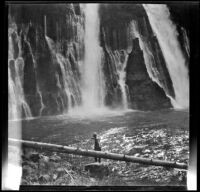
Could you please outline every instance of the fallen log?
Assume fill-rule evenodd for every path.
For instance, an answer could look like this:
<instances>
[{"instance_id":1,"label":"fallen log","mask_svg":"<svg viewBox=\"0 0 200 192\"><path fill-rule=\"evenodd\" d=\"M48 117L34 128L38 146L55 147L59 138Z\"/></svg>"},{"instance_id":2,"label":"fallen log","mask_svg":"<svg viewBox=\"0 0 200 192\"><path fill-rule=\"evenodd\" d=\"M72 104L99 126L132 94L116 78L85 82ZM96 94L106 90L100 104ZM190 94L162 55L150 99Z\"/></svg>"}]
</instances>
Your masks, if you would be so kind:
<instances>
[{"instance_id":1,"label":"fallen log","mask_svg":"<svg viewBox=\"0 0 200 192\"><path fill-rule=\"evenodd\" d=\"M66 153L78 155L93 157L122 161L137 163L146 164L148 165L161 166L172 168L185 169L187 170L188 169L188 165L187 164L174 162L158 160L157 159L143 158L136 157L122 154L111 153L99 151L89 150L84 150L79 148L75 148L61 145L52 144L48 143L44 143L31 141L20 140L14 139L9 138L9 144L12 145L16 145L21 143L24 147L28 147L32 148L49 150L50 151L62 153Z\"/></svg>"}]
</instances>

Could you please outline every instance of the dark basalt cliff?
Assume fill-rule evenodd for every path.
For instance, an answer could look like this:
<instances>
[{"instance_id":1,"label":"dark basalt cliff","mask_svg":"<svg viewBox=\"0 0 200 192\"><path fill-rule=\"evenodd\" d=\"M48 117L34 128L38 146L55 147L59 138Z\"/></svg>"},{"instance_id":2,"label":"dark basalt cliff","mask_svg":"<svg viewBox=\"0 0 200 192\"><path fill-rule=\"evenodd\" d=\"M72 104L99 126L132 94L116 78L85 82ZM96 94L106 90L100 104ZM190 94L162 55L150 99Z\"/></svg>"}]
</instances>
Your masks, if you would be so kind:
<instances>
[{"instance_id":1,"label":"dark basalt cliff","mask_svg":"<svg viewBox=\"0 0 200 192\"><path fill-rule=\"evenodd\" d=\"M197 3L194 3L186 2L182 4L183 3L178 3L172 2L174 3L168 3L167 5L169 9L171 16L172 21L176 24L177 29L178 33L178 37L181 47L186 59L186 64L189 65L190 58L191 54L197 54L198 46L197 39L199 35L198 31L199 29L198 25L199 25L198 21L199 15L199 6L197 6ZM193 49L192 51L188 51L187 49L185 37L185 33L186 33L190 40L189 45L189 47L193 47ZM193 43L191 46L191 39ZM189 66L188 69L189 71Z\"/></svg>"},{"instance_id":2,"label":"dark basalt cliff","mask_svg":"<svg viewBox=\"0 0 200 192\"><path fill-rule=\"evenodd\" d=\"M133 50L129 56L127 66L127 80L126 82L129 89L130 97L131 97L130 104L131 108L135 108L144 110L151 109L157 109L165 107L172 107L166 94L170 95L171 97L175 97L174 90L171 79L168 72L164 58L157 39L154 35L147 16L145 11L142 5L136 4L130 6L129 4L104 4L100 6L101 30L100 37L101 41L101 45L104 49L105 57L105 61L104 66L111 65L112 56L116 51L129 50L133 47L139 45L134 45L133 37L131 29L131 22L133 21L137 23L138 27L138 31L141 37L148 46L153 56L152 68L159 72L156 75L156 77L161 83L163 87L160 87L154 82L150 79L143 59L140 58L143 51L144 50L140 50L141 53L134 56L139 58L134 58ZM107 87L109 87L107 92L108 96L112 101L116 99L112 97L112 89L109 88L112 87L119 88L115 85L116 79L119 78L116 74L114 80L108 79L106 83ZM145 73L145 78L138 81L134 81L130 80L130 77L134 77L144 76ZM154 97L160 101L156 102L156 99L150 99ZM165 89L166 93L162 90ZM130 66L133 65L133 68ZM138 82L139 84L135 83Z\"/></svg>"},{"instance_id":3,"label":"dark basalt cliff","mask_svg":"<svg viewBox=\"0 0 200 192\"><path fill-rule=\"evenodd\" d=\"M76 86L76 90L79 91L78 84L80 77L77 61L83 58L83 40L79 34L79 33L84 27L84 17L78 4L49 5L14 5L9 7L9 36L11 36L14 49L14 60L22 57L24 61L24 66L22 70L23 76L23 82L24 94L27 102L31 109L33 116L44 115L52 115L61 113L69 107L69 98L74 104L75 101L80 102L80 98L75 98L78 94L72 93L66 96L65 85L65 74L62 74L63 70L70 71L71 75L70 81L77 81L77 85L71 83L71 86ZM57 59L61 58L62 62Z\"/></svg>"},{"instance_id":4,"label":"dark basalt cliff","mask_svg":"<svg viewBox=\"0 0 200 192\"><path fill-rule=\"evenodd\" d=\"M120 87L118 83L119 76L118 75L114 56L110 50L105 47L103 47L104 56L103 65L103 70L105 78L106 86L105 103L105 105L113 107L117 107L119 106L122 99L122 93Z\"/></svg>"},{"instance_id":5,"label":"dark basalt cliff","mask_svg":"<svg viewBox=\"0 0 200 192\"><path fill-rule=\"evenodd\" d=\"M146 66L145 66L143 53L139 45L139 39L137 38L133 40L133 47L132 51L129 55L129 58L128 58L126 70L127 74L126 82L129 88L130 96L130 102L131 108L145 110L153 110L163 108L167 108L171 106L170 100L166 96L164 90L159 87L156 83L151 80L147 72Z\"/></svg>"},{"instance_id":6,"label":"dark basalt cliff","mask_svg":"<svg viewBox=\"0 0 200 192\"><path fill-rule=\"evenodd\" d=\"M129 34L127 32L128 24L133 20L141 20L145 14L145 12L141 5L131 5L131 6L127 4L102 4L99 11L100 15L101 25L101 31L105 33L105 41L108 46L113 50L119 49L118 50L127 48L128 44L130 44Z\"/></svg>"},{"instance_id":7,"label":"dark basalt cliff","mask_svg":"<svg viewBox=\"0 0 200 192\"><path fill-rule=\"evenodd\" d=\"M12 53L8 62L12 80L15 82L18 73L21 80L25 99L31 110L33 116L62 114L72 108L81 104L81 64L84 59L84 43L85 17L82 8L79 4L75 4L15 5L9 5L8 27L9 49ZM160 47L157 39L154 35L146 13L141 4L100 4L99 8L100 24L100 45L102 49L102 67L105 83L105 100L104 102L106 106L119 107L122 101L123 91L119 82L121 72L125 71L126 75L125 79L126 89L129 93L129 107L134 109L151 110L172 107L168 96L175 97L173 85ZM177 28L180 35L178 37L180 42L185 42L185 33L190 34L191 26L188 21L184 24L184 19L187 11L186 8L179 13L174 5L170 5L169 9L171 13L172 20L177 24ZM141 40L148 48L151 53L152 67L152 78L149 73L145 59L145 52L139 44ZM189 62L189 54L184 43L181 46ZM140 39L133 34L133 24L136 25ZM160 83L161 87L151 79L156 78ZM126 68L122 68L125 62L127 62ZM25 110L23 112L25 117ZM183 13L184 17L181 18ZM187 14L191 15L191 12Z\"/></svg>"}]
</instances>

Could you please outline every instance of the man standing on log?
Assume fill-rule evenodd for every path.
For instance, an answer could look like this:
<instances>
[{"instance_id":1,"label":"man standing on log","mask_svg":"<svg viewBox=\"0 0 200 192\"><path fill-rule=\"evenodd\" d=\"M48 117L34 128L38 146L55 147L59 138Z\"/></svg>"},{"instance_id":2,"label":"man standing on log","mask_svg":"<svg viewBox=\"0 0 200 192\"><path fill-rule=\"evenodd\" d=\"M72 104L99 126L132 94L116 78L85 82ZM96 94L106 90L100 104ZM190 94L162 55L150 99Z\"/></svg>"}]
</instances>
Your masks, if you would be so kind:
<instances>
[{"instance_id":1,"label":"man standing on log","mask_svg":"<svg viewBox=\"0 0 200 192\"><path fill-rule=\"evenodd\" d=\"M97 138L97 134L95 133L94 132L92 140L93 138L94 140L94 150L99 151L101 151L101 148L99 144L99 140ZM95 162L99 161L98 162L100 163L101 162L101 158L96 158L95 156Z\"/></svg>"}]
</instances>

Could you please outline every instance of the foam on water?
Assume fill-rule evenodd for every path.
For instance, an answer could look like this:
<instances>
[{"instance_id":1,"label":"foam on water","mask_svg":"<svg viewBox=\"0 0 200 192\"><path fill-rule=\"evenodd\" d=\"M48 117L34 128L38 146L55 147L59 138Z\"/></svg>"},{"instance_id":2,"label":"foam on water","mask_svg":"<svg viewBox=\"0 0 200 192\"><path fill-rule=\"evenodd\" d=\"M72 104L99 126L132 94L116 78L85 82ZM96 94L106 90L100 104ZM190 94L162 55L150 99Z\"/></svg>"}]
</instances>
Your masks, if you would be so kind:
<instances>
[{"instance_id":1,"label":"foam on water","mask_svg":"<svg viewBox=\"0 0 200 192\"><path fill-rule=\"evenodd\" d=\"M113 110L106 107L94 108L91 110L89 110L84 107L79 107L75 108L71 109L66 116L72 118L88 118L92 119L93 118L104 117L119 116L124 115L124 114L129 112L133 112L133 110L129 109L124 110L120 109L115 109Z\"/></svg>"}]
</instances>

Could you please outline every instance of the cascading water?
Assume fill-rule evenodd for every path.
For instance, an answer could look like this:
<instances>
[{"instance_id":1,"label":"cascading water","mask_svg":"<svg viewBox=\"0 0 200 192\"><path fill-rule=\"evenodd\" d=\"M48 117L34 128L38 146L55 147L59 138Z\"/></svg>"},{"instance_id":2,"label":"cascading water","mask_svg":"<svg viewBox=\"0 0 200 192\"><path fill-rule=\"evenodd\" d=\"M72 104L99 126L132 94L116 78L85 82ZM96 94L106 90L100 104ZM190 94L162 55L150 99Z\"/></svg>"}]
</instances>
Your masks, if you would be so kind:
<instances>
[{"instance_id":1,"label":"cascading water","mask_svg":"<svg viewBox=\"0 0 200 192\"><path fill-rule=\"evenodd\" d=\"M175 101L172 103L175 108L188 108L189 106L189 84L188 71L185 65L185 59L183 54L181 51L179 43L177 38L177 34L176 27L170 19L170 13L166 5L147 4L143 4L144 8L145 9L149 19L153 31L157 37L167 65L168 70L172 80L175 93Z\"/></svg>"},{"instance_id":2,"label":"cascading water","mask_svg":"<svg viewBox=\"0 0 200 192\"><path fill-rule=\"evenodd\" d=\"M121 92L121 103L118 103L118 105L122 110L126 110L128 109L129 93L128 87L125 82L126 76L126 71L125 69L127 65L128 55L128 48L126 51L125 49L112 51L112 49L106 42L105 44L105 48L107 53L108 53L111 63L109 64L111 68L111 66L113 66L112 71L112 76L118 77L117 78L117 82L120 88ZM106 35L104 28L102 28L103 41L107 42L106 41L107 38Z\"/></svg>"},{"instance_id":3,"label":"cascading water","mask_svg":"<svg viewBox=\"0 0 200 192\"><path fill-rule=\"evenodd\" d=\"M45 104L44 106L42 95L38 85L37 83L37 87L35 88L37 88L37 92L39 96L40 100L41 106L39 113L39 116L42 116L42 112L45 107Z\"/></svg>"},{"instance_id":4,"label":"cascading water","mask_svg":"<svg viewBox=\"0 0 200 192\"><path fill-rule=\"evenodd\" d=\"M104 106L104 82L103 73L101 67L101 49L99 43L99 23L98 8L98 4L86 4L85 9L85 56L83 65L82 78L82 104L83 108L88 110L91 111L95 111L95 110Z\"/></svg>"},{"instance_id":5,"label":"cascading water","mask_svg":"<svg viewBox=\"0 0 200 192\"><path fill-rule=\"evenodd\" d=\"M152 80L153 81L159 85L165 92L166 96L170 99L173 104L174 100L170 95L168 91L160 80L159 75L160 75L158 69L157 71L157 67L155 65L155 59L148 44L145 40L140 33L138 27L138 23L134 20L130 22L130 29L132 38L136 38L136 36L139 40L139 43L141 48L143 51L146 68L149 76Z\"/></svg>"},{"instance_id":6,"label":"cascading water","mask_svg":"<svg viewBox=\"0 0 200 192\"><path fill-rule=\"evenodd\" d=\"M189 86L186 78L187 70L183 64L184 60L178 45L178 41L174 33L176 29L170 29L173 25L166 14L166 8L161 5L161 11L155 14L150 13L149 19L153 29L155 37L147 24L147 17L133 20L126 25L126 31L121 31L117 28L110 30L110 26L106 27L102 21L101 25L102 33L100 33L100 22L98 4L83 4L81 9L83 14L72 12L67 17L67 28L63 27L63 23L55 21L55 34L48 30L51 23L51 16L46 17L44 13L44 25L39 27L31 21L21 29L19 25L19 30L9 27L12 31L9 36L9 114L12 119L21 108L26 117L31 116L30 106L34 116L51 115L72 112L77 113L77 110L83 113L91 112L104 113L103 109L107 109L106 106L125 110L128 109L129 98L129 92L125 83L126 77L126 67L129 49L132 47L132 39L139 38L140 47L143 51L146 68L150 78L160 86L171 100L175 108L178 105L184 107L187 97ZM23 79L29 79L28 71L29 65L34 73L31 86L34 88L34 92L30 92L29 86L26 81L23 89ZM185 47L183 49L185 56L190 55L189 44L189 40L185 31L181 28ZM48 78L42 76L42 69L48 66L47 70L44 71ZM71 29L68 35L60 33L66 29ZM123 33L127 33L128 37L121 38ZM18 41L13 36L13 30L16 34ZM167 69L163 60L163 54L166 61ZM121 46L125 41L128 41L127 45ZM174 42L167 42L169 37ZM33 106L32 102L37 102L37 105ZM176 102L172 99L176 95ZM163 31L164 26L168 29ZM158 14L161 20L162 24L158 18ZM25 63L26 70L23 69ZM154 37L157 41L154 43ZM47 56L43 57L47 52ZM46 61L47 65L43 65Z\"/></svg>"},{"instance_id":7,"label":"cascading water","mask_svg":"<svg viewBox=\"0 0 200 192\"><path fill-rule=\"evenodd\" d=\"M14 52L13 43L11 35L9 35L9 45L8 49L9 53L8 68L8 89L9 95L8 93L9 115L9 120L14 120L23 118L22 117L22 110L23 110L25 118L32 117L32 114L30 108L27 103L25 99L23 87L23 75L24 61L22 57L21 58L21 53L20 49L21 49L19 36L17 36L18 38L18 44L19 52L17 58L14 58ZM10 34L14 31L10 30Z\"/></svg>"},{"instance_id":8,"label":"cascading water","mask_svg":"<svg viewBox=\"0 0 200 192\"><path fill-rule=\"evenodd\" d=\"M153 67L153 56L151 52L148 47L148 45L144 40L140 34L138 28L137 22L135 21L131 21L130 23L131 37L132 35L134 39L135 38L137 37L139 39L139 43L142 50L143 50L145 63L147 70L148 73L151 79L159 85L161 86L160 82L159 82L157 77L156 79L157 73L158 75L157 69Z\"/></svg>"},{"instance_id":9,"label":"cascading water","mask_svg":"<svg viewBox=\"0 0 200 192\"><path fill-rule=\"evenodd\" d=\"M68 59L58 52L57 52L55 43L50 38L46 36L46 40L52 55L53 55L53 57L58 63L60 67L62 75L62 79L64 84L64 89L65 95L68 101L68 110L71 110L74 106L78 106L80 103L81 98L80 97L80 90L78 80L73 72L71 64ZM59 76L57 79L59 84Z\"/></svg>"},{"instance_id":10,"label":"cascading water","mask_svg":"<svg viewBox=\"0 0 200 192\"><path fill-rule=\"evenodd\" d=\"M182 27L181 28L181 29L183 33L184 46L185 46L188 57L190 56L190 44L188 36L185 29Z\"/></svg>"},{"instance_id":11,"label":"cascading water","mask_svg":"<svg viewBox=\"0 0 200 192\"><path fill-rule=\"evenodd\" d=\"M122 93L122 103L123 109L127 109L128 107L128 99L126 87L125 80L126 76L126 72L125 69L128 57L128 55L125 55L125 59L123 63L122 64L121 70L119 72L119 82L118 80Z\"/></svg>"},{"instance_id":12,"label":"cascading water","mask_svg":"<svg viewBox=\"0 0 200 192\"><path fill-rule=\"evenodd\" d=\"M126 75L126 71L125 70L128 58L128 55L124 49L121 53L118 51L114 51L114 56L113 54L114 60L114 62L116 66L118 75L119 76L118 83L120 87L122 94L122 109L128 109L128 93L127 88L125 82ZM122 56L123 58L123 59L121 58Z\"/></svg>"}]
</instances>

